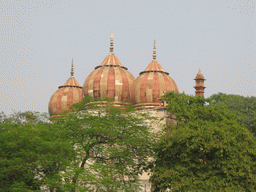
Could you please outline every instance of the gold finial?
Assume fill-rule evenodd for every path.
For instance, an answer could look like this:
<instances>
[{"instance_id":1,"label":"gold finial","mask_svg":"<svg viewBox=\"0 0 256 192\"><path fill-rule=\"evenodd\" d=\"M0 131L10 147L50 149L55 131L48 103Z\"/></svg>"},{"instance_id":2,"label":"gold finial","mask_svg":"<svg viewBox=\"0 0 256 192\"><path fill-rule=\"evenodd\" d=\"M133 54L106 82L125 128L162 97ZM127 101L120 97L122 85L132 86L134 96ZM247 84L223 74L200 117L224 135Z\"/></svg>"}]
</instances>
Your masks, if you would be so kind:
<instances>
[{"instance_id":1,"label":"gold finial","mask_svg":"<svg viewBox=\"0 0 256 192\"><path fill-rule=\"evenodd\" d=\"M110 54L113 54L113 48L114 50L113 43L113 32L111 31L110 45Z\"/></svg>"},{"instance_id":2,"label":"gold finial","mask_svg":"<svg viewBox=\"0 0 256 192\"><path fill-rule=\"evenodd\" d=\"M72 58L71 71L71 76L72 78L74 74L74 70L73 72L74 68L73 63L73 58Z\"/></svg>"},{"instance_id":3,"label":"gold finial","mask_svg":"<svg viewBox=\"0 0 256 192\"><path fill-rule=\"evenodd\" d=\"M154 39L153 52L153 61L156 61L156 41Z\"/></svg>"}]
</instances>

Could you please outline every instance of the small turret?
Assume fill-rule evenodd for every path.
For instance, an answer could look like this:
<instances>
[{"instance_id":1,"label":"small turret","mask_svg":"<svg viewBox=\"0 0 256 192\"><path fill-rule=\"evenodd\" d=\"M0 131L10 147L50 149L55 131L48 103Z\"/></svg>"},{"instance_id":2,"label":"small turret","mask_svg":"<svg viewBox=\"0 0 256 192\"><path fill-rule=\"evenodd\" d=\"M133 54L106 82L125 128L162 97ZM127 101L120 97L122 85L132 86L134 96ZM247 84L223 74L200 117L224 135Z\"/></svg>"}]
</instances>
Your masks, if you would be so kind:
<instances>
[{"instance_id":1,"label":"small turret","mask_svg":"<svg viewBox=\"0 0 256 192\"><path fill-rule=\"evenodd\" d=\"M204 81L207 79L204 79L203 73L202 73L200 69L199 68L199 72L197 74L196 78L193 80L195 80L195 84L194 88L196 89L195 94L196 92L196 96L204 96L204 90L206 87L204 85Z\"/></svg>"}]
</instances>

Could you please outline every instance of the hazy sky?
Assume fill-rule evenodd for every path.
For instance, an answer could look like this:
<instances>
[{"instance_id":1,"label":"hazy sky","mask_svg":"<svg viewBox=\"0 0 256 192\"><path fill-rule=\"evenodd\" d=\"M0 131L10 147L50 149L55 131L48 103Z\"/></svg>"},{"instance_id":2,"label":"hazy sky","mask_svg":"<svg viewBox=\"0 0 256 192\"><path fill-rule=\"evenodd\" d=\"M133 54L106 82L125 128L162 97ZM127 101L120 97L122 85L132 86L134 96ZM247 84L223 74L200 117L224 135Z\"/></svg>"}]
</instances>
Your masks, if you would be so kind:
<instances>
[{"instance_id":1,"label":"hazy sky","mask_svg":"<svg viewBox=\"0 0 256 192\"><path fill-rule=\"evenodd\" d=\"M70 68L72 57L74 61L74 76L82 86L87 77L103 60L109 54L110 34L112 30L114 35L114 52L121 62L136 78L147 66L152 60L153 42L156 38L156 46L157 60L176 82L180 92L194 95L195 77L200 67L207 81L205 92L206 97L219 92L249 96L256 96L256 61L255 44L256 32L255 1L251 0L165 0L159 1L153 0L52 0L0 0L1 33L0 37L1 41L0 98L0 110L7 114L17 111L33 111L48 112L48 103L52 94L70 77Z\"/></svg>"}]
</instances>

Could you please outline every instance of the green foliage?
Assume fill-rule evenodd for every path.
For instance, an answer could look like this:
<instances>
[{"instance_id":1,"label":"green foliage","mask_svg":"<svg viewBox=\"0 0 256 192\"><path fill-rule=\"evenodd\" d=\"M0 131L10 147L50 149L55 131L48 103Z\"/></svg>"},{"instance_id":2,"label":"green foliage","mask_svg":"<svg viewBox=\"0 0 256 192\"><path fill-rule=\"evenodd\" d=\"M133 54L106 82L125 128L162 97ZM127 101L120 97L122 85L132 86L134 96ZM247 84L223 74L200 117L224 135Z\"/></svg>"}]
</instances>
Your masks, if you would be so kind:
<instances>
[{"instance_id":1,"label":"green foliage","mask_svg":"<svg viewBox=\"0 0 256 192\"><path fill-rule=\"evenodd\" d=\"M1 191L39 191L42 186L50 188L55 187L55 188L62 183L58 175L61 171L65 171L66 168L75 157L74 149L66 139L67 132L61 129L57 124L42 123L44 122L34 123L39 121L33 113L29 113L32 118L24 122L22 118L17 114L7 118L3 118L3 120L0 124L0 187Z\"/></svg>"},{"instance_id":2,"label":"green foliage","mask_svg":"<svg viewBox=\"0 0 256 192\"><path fill-rule=\"evenodd\" d=\"M219 104L225 105L229 110L233 112L240 117L239 120L240 123L245 125L251 132L255 134L256 132L256 97L246 97L238 95L228 95L223 93L219 93L211 96L210 99L212 99L212 105Z\"/></svg>"},{"instance_id":3,"label":"green foliage","mask_svg":"<svg viewBox=\"0 0 256 192\"><path fill-rule=\"evenodd\" d=\"M79 103L72 105L73 112L66 111L62 114L51 118L52 122L48 122L48 117L34 112L30 112L16 113L7 117L4 113L0 113L0 189L3 191L31 191L50 190L50 192L57 191L92 191L96 189L99 191L111 191L113 192L122 190L128 192L138 191L139 187L138 178L150 160L148 157L153 157L153 151L156 141L156 136L150 132L151 130L147 123L151 118L145 113L137 113L130 104L124 103L120 104L122 109L115 107L121 103L116 103L111 99L107 98L101 99L95 99L91 97L86 97Z\"/></svg>"},{"instance_id":4,"label":"green foliage","mask_svg":"<svg viewBox=\"0 0 256 192\"><path fill-rule=\"evenodd\" d=\"M87 96L81 103L73 105L73 112L54 119L56 124L62 125L62 129L70 132L69 139L76 150L77 154L77 160L70 171L64 174L66 184L70 186L70 191L74 191L74 187L80 191L89 191L95 189L99 191L137 191L139 186L138 183L138 174L141 174L143 170L149 161L148 157L153 155L153 148L155 144L155 136L150 131L150 129L147 125L146 120L151 119L145 114L140 114L132 110L132 106L126 103L122 103L123 109L115 108L116 103L109 99L98 100Z\"/></svg>"},{"instance_id":5,"label":"green foliage","mask_svg":"<svg viewBox=\"0 0 256 192\"><path fill-rule=\"evenodd\" d=\"M35 112L30 111L26 111L24 112L15 112L12 114L8 115L8 116L3 113L5 112L0 112L0 123L5 123L7 122L17 124L21 124L30 122L31 123L36 123L49 122L49 114L47 113L42 113L34 111Z\"/></svg>"},{"instance_id":6,"label":"green foliage","mask_svg":"<svg viewBox=\"0 0 256 192\"><path fill-rule=\"evenodd\" d=\"M171 117L175 117L177 121L177 125L172 125L166 129L166 133L161 139L155 150L157 157L152 169L153 175L150 180L153 184L153 191L164 191L169 188L175 191L256 191L256 143L253 139L253 135L243 126L237 120L237 116L220 104L212 105L211 100L200 97L189 96L184 94L176 94L172 92L167 94L162 98L168 102L167 110Z\"/></svg>"}]
</instances>

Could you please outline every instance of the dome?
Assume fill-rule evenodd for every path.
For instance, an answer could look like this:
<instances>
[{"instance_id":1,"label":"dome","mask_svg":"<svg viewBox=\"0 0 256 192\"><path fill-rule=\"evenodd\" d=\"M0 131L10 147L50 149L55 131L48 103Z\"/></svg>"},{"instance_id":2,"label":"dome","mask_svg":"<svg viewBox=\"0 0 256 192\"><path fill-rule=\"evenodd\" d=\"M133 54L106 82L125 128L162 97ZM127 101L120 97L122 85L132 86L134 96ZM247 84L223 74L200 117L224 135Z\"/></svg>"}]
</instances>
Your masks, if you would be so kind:
<instances>
[{"instance_id":1,"label":"dome","mask_svg":"<svg viewBox=\"0 0 256 192\"><path fill-rule=\"evenodd\" d=\"M169 73L165 72L161 66L156 60L156 58L155 41L154 43L153 60L144 71L141 72L139 77L135 80L133 85L131 94L132 102L135 106L136 107L140 106L144 106L148 108L157 108L159 105L160 100L159 100L163 95L166 92L174 91L174 92L178 93L178 88L176 84L173 79L169 77Z\"/></svg>"},{"instance_id":2,"label":"dome","mask_svg":"<svg viewBox=\"0 0 256 192\"><path fill-rule=\"evenodd\" d=\"M72 105L81 101L82 99L82 88L75 78L73 76L74 72L73 71L73 61L72 59L71 76L64 84L64 85L58 87L58 89L51 97L50 102L49 100L49 105L48 107L50 116L60 114L66 110L70 111L69 108Z\"/></svg>"},{"instance_id":3,"label":"dome","mask_svg":"<svg viewBox=\"0 0 256 192\"><path fill-rule=\"evenodd\" d=\"M124 67L116 56L112 53L113 54L109 54L108 57L107 55L101 64L100 66L96 67L96 68L104 66L118 66L126 69L128 69Z\"/></svg>"},{"instance_id":4,"label":"dome","mask_svg":"<svg viewBox=\"0 0 256 192\"><path fill-rule=\"evenodd\" d=\"M97 98L108 97L113 98L117 101L122 102L130 102L130 94L132 85L135 78L133 76L120 62L118 58L114 55L113 50L113 34L111 33L110 53L105 58L101 64L95 68L95 69L86 79L83 85L83 95L86 96L88 95Z\"/></svg>"},{"instance_id":5,"label":"dome","mask_svg":"<svg viewBox=\"0 0 256 192\"><path fill-rule=\"evenodd\" d=\"M199 70L197 74L196 79L204 79L203 72L202 74L200 67Z\"/></svg>"}]
</instances>

